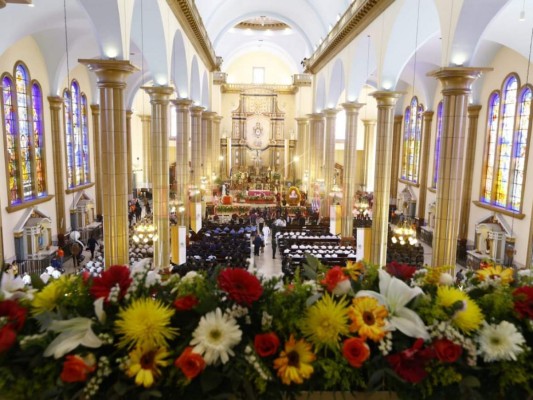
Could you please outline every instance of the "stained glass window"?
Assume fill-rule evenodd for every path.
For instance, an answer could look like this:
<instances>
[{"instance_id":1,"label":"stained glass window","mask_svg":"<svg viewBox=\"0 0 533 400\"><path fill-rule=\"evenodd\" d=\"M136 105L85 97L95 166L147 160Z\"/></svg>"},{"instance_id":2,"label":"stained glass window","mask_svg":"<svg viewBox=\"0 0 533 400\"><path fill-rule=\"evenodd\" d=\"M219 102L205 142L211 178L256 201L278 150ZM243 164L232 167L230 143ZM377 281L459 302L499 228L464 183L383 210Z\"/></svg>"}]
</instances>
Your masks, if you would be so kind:
<instances>
[{"instance_id":1,"label":"stained glass window","mask_svg":"<svg viewBox=\"0 0 533 400\"><path fill-rule=\"evenodd\" d=\"M443 103L444 102L440 101L437 107L436 135L434 156L433 173L432 188L436 189L437 186L438 176L439 161L441 140L442 135L443 115L442 116L443 110Z\"/></svg>"},{"instance_id":2,"label":"stained glass window","mask_svg":"<svg viewBox=\"0 0 533 400\"><path fill-rule=\"evenodd\" d=\"M72 188L89 183L90 179L88 117L88 108L86 96L81 91L78 82L73 80L69 90L65 90L63 95L64 101L65 135L66 150L67 182L68 187Z\"/></svg>"},{"instance_id":3,"label":"stained glass window","mask_svg":"<svg viewBox=\"0 0 533 400\"><path fill-rule=\"evenodd\" d=\"M42 94L39 84L31 79L28 71L22 63L15 64L14 80L11 75L6 73L2 79L2 99L4 136L7 155L6 168L8 179L9 204L14 206L46 195L46 177L44 163L43 118Z\"/></svg>"},{"instance_id":4,"label":"stained glass window","mask_svg":"<svg viewBox=\"0 0 533 400\"><path fill-rule=\"evenodd\" d=\"M419 166L420 160L421 136L421 131L423 106L419 105L417 97L413 97L410 106L406 109L404 119L404 133L402 147L402 165L401 178L412 183L418 183Z\"/></svg>"},{"instance_id":5,"label":"stained glass window","mask_svg":"<svg viewBox=\"0 0 533 400\"><path fill-rule=\"evenodd\" d=\"M498 90L490 95L489 102L486 145L484 165L484 180L482 186L481 198L482 202L516 212L520 212L521 208L524 175L529 132L531 109L532 89L528 86L520 88L517 75L512 75L505 80L501 94Z\"/></svg>"}]
</instances>

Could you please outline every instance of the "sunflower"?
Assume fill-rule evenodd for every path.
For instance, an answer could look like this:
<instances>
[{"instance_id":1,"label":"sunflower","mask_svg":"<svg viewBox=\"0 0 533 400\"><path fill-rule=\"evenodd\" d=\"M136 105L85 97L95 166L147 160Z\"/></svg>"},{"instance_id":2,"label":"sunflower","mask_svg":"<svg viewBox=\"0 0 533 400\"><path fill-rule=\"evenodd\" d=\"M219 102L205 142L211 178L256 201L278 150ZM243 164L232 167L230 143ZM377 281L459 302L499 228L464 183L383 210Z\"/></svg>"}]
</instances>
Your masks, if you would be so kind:
<instances>
[{"instance_id":1,"label":"sunflower","mask_svg":"<svg viewBox=\"0 0 533 400\"><path fill-rule=\"evenodd\" d=\"M353 304L349 309L348 314L352 322L349 328L351 332L357 332L361 337L370 339L376 342L381 340L385 334L386 319L388 315L388 312L385 306L380 305L376 298L368 297L353 298Z\"/></svg>"},{"instance_id":2,"label":"sunflower","mask_svg":"<svg viewBox=\"0 0 533 400\"><path fill-rule=\"evenodd\" d=\"M306 315L301 324L301 328L304 335L310 339L315 345L319 349L324 346L332 349L339 348L340 335L345 335L349 333L348 326L348 309L343 297L337 303L333 299L327 292L324 296L307 310Z\"/></svg>"},{"instance_id":3,"label":"sunflower","mask_svg":"<svg viewBox=\"0 0 533 400\"><path fill-rule=\"evenodd\" d=\"M495 280L499 280L503 284L510 284L513 280L513 268L502 268L501 264L495 266L491 266L477 270L476 274L479 280L484 281Z\"/></svg>"},{"instance_id":4,"label":"sunflower","mask_svg":"<svg viewBox=\"0 0 533 400\"><path fill-rule=\"evenodd\" d=\"M439 286L437 292L437 301L440 305L453 311L451 318L452 323L459 329L466 333L469 333L477 329L481 324L484 318L483 314L479 306L462 291L456 288L445 286Z\"/></svg>"},{"instance_id":5,"label":"sunflower","mask_svg":"<svg viewBox=\"0 0 533 400\"><path fill-rule=\"evenodd\" d=\"M61 300L69 290L70 277L67 275L63 275L58 279L52 281L39 292L35 294L35 296L31 304L32 306L32 314L35 315L41 314L48 311L53 311L59 304Z\"/></svg>"},{"instance_id":6,"label":"sunflower","mask_svg":"<svg viewBox=\"0 0 533 400\"><path fill-rule=\"evenodd\" d=\"M145 348L152 348L165 347L168 341L177 336L177 328L170 327L170 320L175 311L163 305L160 301L147 298L142 298L133 301L128 307L119 311L118 315L118 319L115 324L116 328L116 333L123 336L120 342L120 346L125 347L141 346Z\"/></svg>"},{"instance_id":7,"label":"sunflower","mask_svg":"<svg viewBox=\"0 0 533 400\"><path fill-rule=\"evenodd\" d=\"M302 384L304 379L308 379L314 371L313 367L311 364L316 358L315 354L311 351L311 345L303 340L296 341L292 334L290 338L285 344L285 347L278 358L274 360L274 368L278 370L277 374L285 385L290 385L291 383Z\"/></svg>"},{"instance_id":8,"label":"sunflower","mask_svg":"<svg viewBox=\"0 0 533 400\"><path fill-rule=\"evenodd\" d=\"M135 383L139 386L143 385L146 389L153 385L154 381L159 377L160 373L159 367L164 367L170 364L166 359L169 355L168 351L163 347L152 349L146 349L141 346L137 346L134 350L129 353L129 364L126 373L129 377L135 377Z\"/></svg>"}]
</instances>

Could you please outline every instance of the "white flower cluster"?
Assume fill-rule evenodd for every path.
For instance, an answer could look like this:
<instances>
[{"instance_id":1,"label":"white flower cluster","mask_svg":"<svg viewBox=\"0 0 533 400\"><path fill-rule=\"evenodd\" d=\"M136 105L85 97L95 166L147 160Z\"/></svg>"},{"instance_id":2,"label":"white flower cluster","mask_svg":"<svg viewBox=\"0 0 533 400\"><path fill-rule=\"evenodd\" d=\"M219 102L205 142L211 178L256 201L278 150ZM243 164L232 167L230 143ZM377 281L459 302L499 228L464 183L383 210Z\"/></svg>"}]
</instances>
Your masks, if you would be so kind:
<instances>
[{"instance_id":1,"label":"white flower cluster","mask_svg":"<svg viewBox=\"0 0 533 400\"><path fill-rule=\"evenodd\" d=\"M118 302L119 297L120 293L120 287L118 283L111 288L107 299L110 303L114 304Z\"/></svg>"},{"instance_id":2,"label":"white flower cluster","mask_svg":"<svg viewBox=\"0 0 533 400\"><path fill-rule=\"evenodd\" d=\"M412 278L410 284L413 287L418 287L423 285L428 271L427 270L426 268L421 268L414 273Z\"/></svg>"},{"instance_id":3,"label":"white flower cluster","mask_svg":"<svg viewBox=\"0 0 533 400\"><path fill-rule=\"evenodd\" d=\"M30 346L35 342L39 341L49 334L47 333L49 332L44 332L44 333L32 335L25 336L24 335L20 341L20 345L23 350L27 349L25 348Z\"/></svg>"},{"instance_id":4,"label":"white flower cluster","mask_svg":"<svg viewBox=\"0 0 533 400\"><path fill-rule=\"evenodd\" d=\"M110 367L110 362L108 358L102 355L99 360L97 366L96 374L92 377L88 381L84 389L84 394L87 399L97 394L100 386L105 377L109 376L112 372L112 369Z\"/></svg>"},{"instance_id":5,"label":"white flower cluster","mask_svg":"<svg viewBox=\"0 0 533 400\"><path fill-rule=\"evenodd\" d=\"M112 344L114 343L114 339L112 335L108 333L100 333L99 335L98 333L98 337L103 343L104 344Z\"/></svg>"},{"instance_id":6,"label":"white flower cluster","mask_svg":"<svg viewBox=\"0 0 533 400\"><path fill-rule=\"evenodd\" d=\"M388 331L383 338L379 343L378 348L382 354L384 356L388 355L392 350L392 344L393 346L392 339L392 332Z\"/></svg>"},{"instance_id":7,"label":"white flower cluster","mask_svg":"<svg viewBox=\"0 0 533 400\"><path fill-rule=\"evenodd\" d=\"M227 312L228 315L236 319L239 318L243 317L248 315L248 309L239 305L235 304L233 304L233 306Z\"/></svg>"},{"instance_id":8,"label":"white flower cluster","mask_svg":"<svg viewBox=\"0 0 533 400\"><path fill-rule=\"evenodd\" d=\"M447 339L455 344L460 345L466 352L466 358L468 366L475 366L477 363L477 351L475 342L471 339L464 336L448 322L443 321L427 326L432 339Z\"/></svg>"},{"instance_id":9,"label":"white flower cluster","mask_svg":"<svg viewBox=\"0 0 533 400\"><path fill-rule=\"evenodd\" d=\"M273 379L269 373L268 369L264 367L264 366L259 360L256 353L255 353L250 345L247 345L245 349L245 358L248 363L253 366L256 371L263 380L267 381Z\"/></svg>"},{"instance_id":10,"label":"white flower cluster","mask_svg":"<svg viewBox=\"0 0 533 400\"><path fill-rule=\"evenodd\" d=\"M270 329L271 326L273 321L273 316L268 313L269 312L263 311L262 315L261 326L262 324L262 329L266 331L266 330Z\"/></svg>"},{"instance_id":11,"label":"white flower cluster","mask_svg":"<svg viewBox=\"0 0 533 400\"><path fill-rule=\"evenodd\" d=\"M305 287L309 287L311 289L311 293L314 294L318 293L319 289L319 285L318 285L317 281L313 280L305 280L302 285Z\"/></svg>"}]
</instances>

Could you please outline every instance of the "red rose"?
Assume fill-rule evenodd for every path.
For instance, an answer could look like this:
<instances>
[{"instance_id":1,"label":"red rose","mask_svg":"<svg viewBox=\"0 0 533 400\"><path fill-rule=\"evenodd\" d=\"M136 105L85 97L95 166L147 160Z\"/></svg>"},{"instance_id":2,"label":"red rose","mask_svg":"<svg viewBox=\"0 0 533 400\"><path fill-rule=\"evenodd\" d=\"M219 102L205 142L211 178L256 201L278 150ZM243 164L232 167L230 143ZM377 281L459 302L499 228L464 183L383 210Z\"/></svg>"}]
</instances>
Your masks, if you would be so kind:
<instances>
[{"instance_id":1,"label":"red rose","mask_svg":"<svg viewBox=\"0 0 533 400\"><path fill-rule=\"evenodd\" d=\"M94 278L92 287L90 289L91 294L97 299L103 297L107 303L108 301L108 297L112 288L118 285L120 290L119 296L119 300L124 297L132 281L129 268L126 266L122 266L114 265L104 271L100 277Z\"/></svg>"},{"instance_id":2,"label":"red rose","mask_svg":"<svg viewBox=\"0 0 533 400\"><path fill-rule=\"evenodd\" d=\"M255 301L259 299L263 293L263 289L258 278L244 269L236 268L227 268L220 272L218 279L218 284L221 290L227 292L230 298L239 304L244 304L250 306Z\"/></svg>"},{"instance_id":3,"label":"red rose","mask_svg":"<svg viewBox=\"0 0 533 400\"><path fill-rule=\"evenodd\" d=\"M65 360L63 364L63 369L60 375L60 379L64 382L85 382L87 379L89 374L95 371L96 367L92 365L87 364L85 360L82 357L74 355L67 355Z\"/></svg>"},{"instance_id":4,"label":"red rose","mask_svg":"<svg viewBox=\"0 0 533 400\"><path fill-rule=\"evenodd\" d=\"M335 266L327 271L325 278L321 282L321 284L326 286L328 292L332 292L336 288L337 284L350 278L345 274L340 266Z\"/></svg>"},{"instance_id":5,"label":"red rose","mask_svg":"<svg viewBox=\"0 0 533 400\"><path fill-rule=\"evenodd\" d=\"M406 381L413 383L417 383L423 380L428 374L425 368L429 360L435 357L433 353L430 349L421 349L424 343L423 339L418 339L411 348L405 350L399 353L393 354L386 357L387 360L397 374Z\"/></svg>"},{"instance_id":6,"label":"red rose","mask_svg":"<svg viewBox=\"0 0 533 400\"><path fill-rule=\"evenodd\" d=\"M386 265L386 271L391 275L401 280L406 281L411 279L417 270L417 267L406 264L399 263L395 261L393 261Z\"/></svg>"},{"instance_id":7,"label":"red rose","mask_svg":"<svg viewBox=\"0 0 533 400\"><path fill-rule=\"evenodd\" d=\"M16 334L14 330L8 326L7 325L0 328L0 354L8 350L13 346L16 341Z\"/></svg>"},{"instance_id":8,"label":"red rose","mask_svg":"<svg viewBox=\"0 0 533 400\"><path fill-rule=\"evenodd\" d=\"M364 339L356 337L352 337L354 338L349 338L344 341L342 351L343 355L351 366L358 368L362 367L363 363L369 358L370 354L370 350Z\"/></svg>"},{"instance_id":9,"label":"red rose","mask_svg":"<svg viewBox=\"0 0 533 400\"><path fill-rule=\"evenodd\" d=\"M462 354L463 348L459 345L458 345L447 339L437 339L433 344L437 358L442 362L451 363L457 361Z\"/></svg>"},{"instance_id":10,"label":"red rose","mask_svg":"<svg viewBox=\"0 0 533 400\"><path fill-rule=\"evenodd\" d=\"M7 317L7 322L6 326L18 331L23 327L25 322L27 311L24 307L20 306L18 302L11 300L5 300L0 302L0 318Z\"/></svg>"},{"instance_id":11,"label":"red rose","mask_svg":"<svg viewBox=\"0 0 533 400\"><path fill-rule=\"evenodd\" d=\"M524 286L514 290L513 294L514 298L514 307L515 311L519 314L521 318L526 318L533 319L533 286Z\"/></svg>"},{"instance_id":12,"label":"red rose","mask_svg":"<svg viewBox=\"0 0 533 400\"><path fill-rule=\"evenodd\" d=\"M191 347L187 347L179 357L175 360L174 365L181 370L188 379L192 379L196 377L205 367L205 362L201 355L193 352Z\"/></svg>"},{"instance_id":13,"label":"red rose","mask_svg":"<svg viewBox=\"0 0 533 400\"><path fill-rule=\"evenodd\" d=\"M279 347L280 342L278 337L275 333L271 332L272 333L258 334L256 335L254 341L254 346L257 353L262 357L267 357L276 354Z\"/></svg>"},{"instance_id":14,"label":"red rose","mask_svg":"<svg viewBox=\"0 0 533 400\"><path fill-rule=\"evenodd\" d=\"M199 302L197 298L193 295L188 295L177 298L174 302L174 307L179 311L187 311L193 309Z\"/></svg>"}]
</instances>

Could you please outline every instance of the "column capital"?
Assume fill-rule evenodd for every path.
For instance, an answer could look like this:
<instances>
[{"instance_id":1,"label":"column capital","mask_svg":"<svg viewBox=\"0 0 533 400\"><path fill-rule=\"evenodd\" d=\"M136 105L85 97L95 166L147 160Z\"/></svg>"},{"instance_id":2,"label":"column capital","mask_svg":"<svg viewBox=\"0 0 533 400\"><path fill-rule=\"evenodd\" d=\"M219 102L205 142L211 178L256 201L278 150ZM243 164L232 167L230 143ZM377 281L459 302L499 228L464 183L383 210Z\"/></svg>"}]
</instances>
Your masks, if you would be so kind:
<instances>
[{"instance_id":1,"label":"column capital","mask_svg":"<svg viewBox=\"0 0 533 400\"><path fill-rule=\"evenodd\" d=\"M482 105L476 104L471 104L470 106L469 104L467 110L469 118L470 117L475 117L479 116L480 111L482 107Z\"/></svg>"},{"instance_id":2,"label":"column capital","mask_svg":"<svg viewBox=\"0 0 533 400\"><path fill-rule=\"evenodd\" d=\"M191 99L185 98L180 98L171 100L170 101L179 111L187 109L188 110L193 102Z\"/></svg>"},{"instance_id":3,"label":"column capital","mask_svg":"<svg viewBox=\"0 0 533 400\"><path fill-rule=\"evenodd\" d=\"M101 113L100 112L100 105L98 104L91 104L90 107L93 115Z\"/></svg>"},{"instance_id":4,"label":"column capital","mask_svg":"<svg viewBox=\"0 0 533 400\"><path fill-rule=\"evenodd\" d=\"M205 109L206 108L201 106L195 105L194 105L190 107L190 109L191 113L195 116L201 116L201 114Z\"/></svg>"},{"instance_id":5,"label":"column capital","mask_svg":"<svg viewBox=\"0 0 533 400\"><path fill-rule=\"evenodd\" d=\"M369 127L377 124L377 120L373 119L361 119L365 127Z\"/></svg>"},{"instance_id":6,"label":"column capital","mask_svg":"<svg viewBox=\"0 0 533 400\"><path fill-rule=\"evenodd\" d=\"M429 72L426 76L431 76L441 81L443 87L442 91L442 95L451 94L470 93L472 83L484 72L489 72L493 70L493 68L476 67L445 67Z\"/></svg>"},{"instance_id":7,"label":"column capital","mask_svg":"<svg viewBox=\"0 0 533 400\"><path fill-rule=\"evenodd\" d=\"M366 105L366 103L351 102L341 103L342 108L348 112L352 112L354 113L359 111L362 107Z\"/></svg>"},{"instance_id":8,"label":"column capital","mask_svg":"<svg viewBox=\"0 0 533 400\"><path fill-rule=\"evenodd\" d=\"M393 107L396 103L399 98L405 94L405 92L385 91L376 91L369 94L376 99L378 107L383 106Z\"/></svg>"},{"instance_id":9,"label":"column capital","mask_svg":"<svg viewBox=\"0 0 533 400\"><path fill-rule=\"evenodd\" d=\"M394 122L397 123L401 123L403 120L404 116L402 115L395 115L394 118Z\"/></svg>"},{"instance_id":10,"label":"column capital","mask_svg":"<svg viewBox=\"0 0 533 400\"><path fill-rule=\"evenodd\" d=\"M151 115L143 114L139 114L138 116L141 120L143 122L147 122L151 121Z\"/></svg>"},{"instance_id":11,"label":"column capital","mask_svg":"<svg viewBox=\"0 0 533 400\"><path fill-rule=\"evenodd\" d=\"M134 113L132 110L126 110L126 116L127 118L131 118Z\"/></svg>"},{"instance_id":12,"label":"column capital","mask_svg":"<svg viewBox=\"0 0 533 400\"><path fill-rule=\"evenodd\" d=\"M221 116L217 114L217 115L214 116L214 122L216 123L220 123L223 118L223 116Z\"/></svg>"},{"instance_id":13,"label":"column capital","mask_svg":"<svg viewBox=\"0 0 533 400\"><path fill-rule=\"evenodd\" d=\"M202 112L202 118L205 119L214 119L217 114L216 112L212 111L210 111L206 110Z\"/></svg>"},{"instance_id":14,"label":"column capital","mask_svg":"<svg viewBox=\"0 0 533 400\"><path fill-rule=\"evenodd\" d=\"M422 113L423 120L424 119L426 122L427 120L431 121L433 117L434 113L435 112L431 110L427 110Z\"/></svg>"},{"instance_id":15,"label":"column capital","mask_svg":"<svg viewBox=\"0 0 533 400\"><path fill-rule=\"evenodd\" d=\"M324 118L324 114L322 113L311 113L313 114L308 114L309 120L310 121L314 121L323 120Z\"/></svg>"},{"instance_id":16,"label":"column capital","mask_svg":"<svg viewBox=\"0 0 533 400\"><path fill-rule=\"evenodd\" d=\"M63 104L64 101L62 97L60 96L48 96L47 98L49 102L51 110L52 109L60 109Z\"/></svg>"},{"instance_id":17,"label":"column capital","mask_svg":"<svg viewBox=\"0 0 533 400\"><path fill-rule=\"evenodd\" d=\"M303 124L308 122L309 120L309 116L304 116L302 117L296 117L295 120L296 120L298 124Z\"/></svg>"},{"instance_id":18,"label":"column capital","mask_svg":"<svg viewBox=\"0 0 533 400\"><path fill-rule=\"evenodd\" d=\"M323 114L325 115L326 119L330 119L335 118L338 113L341 110L333 108L323 109Z\"/></svg>"},{"instance_id":19,"label":"column capital","mask_svg":"<svg viewBox=\"0 0 533 400\"><path fill-rule=\"evenodd\" d=\"M115 87L119 86L123 87L127 86L125 80L128 75L139 70L139 68L135 66L128 60L93 59L78 59L78 62L86 66L86 67L97 75L97 83L98 87Z\"/></svg>"},{"instance_id":20,"label":"column capital","mask_svg":"<svg viewBox=\"0 0 533 400\"><path fill-rule=\"evenodd\" d=\"M171 96L174 92L174 88L167 86L142 86L141 89L145 90L145 92L149 94L151 103L168 103L170 94Z\"/></svg>"}]
</instances>

